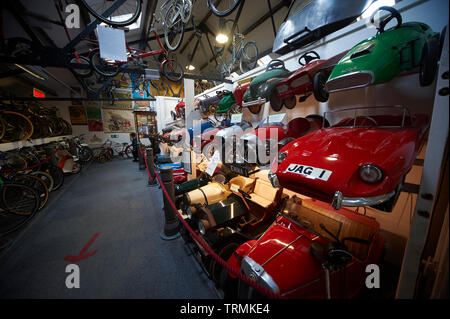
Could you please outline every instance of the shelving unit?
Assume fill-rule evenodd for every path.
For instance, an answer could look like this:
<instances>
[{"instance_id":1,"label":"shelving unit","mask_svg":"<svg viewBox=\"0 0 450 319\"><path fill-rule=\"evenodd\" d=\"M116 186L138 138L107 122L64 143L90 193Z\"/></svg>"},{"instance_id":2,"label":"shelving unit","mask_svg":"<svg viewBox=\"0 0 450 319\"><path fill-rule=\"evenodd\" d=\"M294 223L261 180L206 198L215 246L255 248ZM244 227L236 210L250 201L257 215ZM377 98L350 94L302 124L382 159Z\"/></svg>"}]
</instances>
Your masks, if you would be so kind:
<instances>
[{"instance_id":1,"label":"shelving unit","mask_svg":"<svg viewBox=\"0 0 450 319\"><path fill-rule=\"evenodd\" d=\"M20 141L8 143L4 143L0 144L0 151L4 152L19 148L35 146L44 144L56 141L60 141L64 139L65 138L70 138L73 136L71 135L66 135L64 136L51 137L45 138L35 139L27 141Z\"/></svg>"}]
</instances>

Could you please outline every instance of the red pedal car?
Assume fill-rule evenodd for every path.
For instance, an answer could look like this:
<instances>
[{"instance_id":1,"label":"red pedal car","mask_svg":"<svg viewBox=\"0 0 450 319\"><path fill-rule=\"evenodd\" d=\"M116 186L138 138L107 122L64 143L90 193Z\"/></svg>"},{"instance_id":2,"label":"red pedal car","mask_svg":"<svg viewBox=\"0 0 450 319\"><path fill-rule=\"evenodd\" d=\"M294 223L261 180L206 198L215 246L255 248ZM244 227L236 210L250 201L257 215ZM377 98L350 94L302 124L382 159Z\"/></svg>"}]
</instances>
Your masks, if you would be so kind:
<instances>
[{"instance_id":1,"label":"red pedal car","mask_svg":"<svg viewBox=\"0 0 450 319\"><path fill-rule=\"evenodd\" d=\"M344 208L336 211L328 204L310 199L302 200L294 195L289 199L283 212L258 240L251 240L238 247L228 260L228 264L251 279L286 298L302 299L307 298L353 298L359 294L367 278L366 268L367 264L376 264L380 261L385 241L379 235L379 223L374 219ZM229 297L250 298L262 297L246 284L236 278L233 274L223 271L222 276L221 287Z\"/></svg>"},{"instance_id":2,"label":"red pedal car","mask_svg":"<svg viewBox=\"0 0 450 319\"><path fill-rule=\"evenodd\" d=\"M372 107L345 109L325 113L324 118L331 123L331 127L324 128L297 139L284 147L278 155L278 161L273 162L269 178L275 187L280 185L299 193L321 200L332 203L334 208L338 209L342 206L371 206L387 212L391 211L398 197L404 177L410 170L423 142L429 126L429 116L425 114L411 115L406 107L395 106L391 107Z\"/></svg>"},{"instance_id":3,"label":"red pedal car","mask_svg":"<svg viewBox=\"0 0 450 319\"><path fill-rule=\"evenodd\" d=\"M184 118L185 116L185 102L184 102L181 100L179 100L179 101L175 107L175 111L171 111L171 115L174 121L180 118Z\"/></svg>"},{"instance_id":4,"label":"red pedal car","mask_svg":"<svg viewBox=\"0 0 450 319\"><path fill-rule=\"evenodd\" d=\"M300 117L292 119L288 122L285 115L282 120L275 119L278 114L270 115L260 123L255 130L241 136L240 141L243 145L243 161L246 163L265 165L269 164L270 158L270 154L276 154L285 145L299 137L306 135L322 127L323 119L321 115L310 115L305 118ZM262 158L264 153L268 158Z\"/></svg>"},{"instance_id":5,"label":"red pedal car","mask_svg":"<svg viewBox=\"0 0 450 319\"><path fill-rule=\"evenodd\" d=\"M292 75L276 84L270 102L272 109L278 112L284 106L289 109L292 109L296 104L296 95L302 95L298 102L302 102L313 93L317 101L322 102L326 102L329 95L325 88L325 84L333 68L348 51L343 52L328 59L324 60L314 51L309 51L302 55L298 61L302 67L295 71Z\"/></svg>"}]
</instances>

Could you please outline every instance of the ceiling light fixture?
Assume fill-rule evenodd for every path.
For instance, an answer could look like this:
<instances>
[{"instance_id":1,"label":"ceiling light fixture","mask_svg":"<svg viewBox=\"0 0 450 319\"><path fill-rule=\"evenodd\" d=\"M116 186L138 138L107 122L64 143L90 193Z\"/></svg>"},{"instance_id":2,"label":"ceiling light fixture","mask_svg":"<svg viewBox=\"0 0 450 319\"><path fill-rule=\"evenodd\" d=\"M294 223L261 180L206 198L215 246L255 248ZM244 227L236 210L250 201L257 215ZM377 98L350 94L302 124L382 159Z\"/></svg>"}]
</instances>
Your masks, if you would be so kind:
<instances>
[{"instance_id":1,"label":"ceiling light fixture","mask_svg":"<svg viewBox=\"0 0 450 319\"><path fill-rule=\"evenodd\" d=\"M189 66L186 66L186 70L187 69L191 71L195 69L195 66L191 65L187 65Z\"/></svg>"},{"instance_id":2,"label":"ceiling light fixture","mask_svg":"<svg viewBox=\"0 0 450 319\"><path fill-rule=\"evenodd\" d=\"M231 20L227 20L223 18L220 18L219 21L219 30L217 35L216 36L216 42L220 44L224 44L228 42L229 38L227 34L228 33L227 30L226 25L227 27L227 21L233 21Z\"/></svg>"},{"instance_id":3,"label":"ceiling light fixture","mask_svg":"<svg viewBox=\"0 0 450 319\"><path fill-rule=\"evenodd\" d=\"M224 44L228 42L229 39L227 35L223 33L218 33L220 34L217 34L216 38L216 42L220 44Z\"/></svg>"}]
</instances>

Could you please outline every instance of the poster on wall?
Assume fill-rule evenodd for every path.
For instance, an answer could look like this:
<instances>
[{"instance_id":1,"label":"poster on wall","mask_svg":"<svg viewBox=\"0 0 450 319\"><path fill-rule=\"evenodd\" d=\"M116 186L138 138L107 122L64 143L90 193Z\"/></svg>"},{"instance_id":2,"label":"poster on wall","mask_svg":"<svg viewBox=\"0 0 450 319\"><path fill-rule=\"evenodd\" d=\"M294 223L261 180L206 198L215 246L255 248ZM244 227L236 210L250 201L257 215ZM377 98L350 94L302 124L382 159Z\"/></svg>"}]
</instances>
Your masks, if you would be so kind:
<instances>
[{"instance_id":1,"label":"poster on wall","mask_svg":"<svg viewBox=\"0 0 450 319\"><path fill-rule=\"evenodd\" d=\"M132 101L120 101L117 100L113 101L104 101L102 105L102 108L120 109L132 109ZM113 89L111 93L109 95L105 94L102 95L103 98L109 98L114 97L114 99L131 99L132 97L131 90L123 89Z\"/></svg>"},{"instance_id":2,"label":"poster on wall","mask_svg":"<svg viewBox=\"0 0 450 319\"><path fill-rule=\"evenodd\" d=\"M71 123L73 125L85 125L87 124L87 120L85 108L84 106L69 106L69 110Z\"/></svg>"},{"instance_id":3,"label":"poster on wall","mask_svg":"<svg viewBox=\"0 0 450 319\"><path fill-rule=\"evenodd\" d=\"M151 98L150 91L150 82L148 81L144 81L144 78L142 74L130 74L130 77L132 85L132 94L133 98L138 98L147 99Z\"/></svg>"},{"instance_id":4,"label":"poster on wall","mask_svg":"<svg viewBox=\"0 0 450 319\"><path fill-rule=\"evenodd\" d=\"M93 106L89 106L85 108L87 109L86 110L88 122L88 127L89 131L94 132L98 132L103 131L103 122L101 114L101 109L98 107Z\"/></svg>"},{"instance_id":5,"label":"poster on wall","mask_svg":"<svg viewBox=\"0 0 450 319\"><path fill-rule=\"evenodd\" d=\"M91 106L87 106L86 109L87 117L88 121L90 119L101 119L101 110L99 107Z\"/></svg>"},{"instance_id":6,"label":"poster on wall","mask_svg":"<svg viewBox=\"0 0 450 319\"><path fill-rule=\"evenodd\" d=\"M102 119L89 119L88 122L88 127L90 132L99 132L103 131L103 123Z\"/></svg>"},{"instance_id":7,"label":"poster on wall","mask_svg":"<svg viewBox=\"0 0 450 319\"><path fill-rule=\"evenodd\" d=\"M103 124L105 133L130 133L135 131L134 116L133 112L131 110L109 109L103 109Z\"/></svg>"}]
</instances>

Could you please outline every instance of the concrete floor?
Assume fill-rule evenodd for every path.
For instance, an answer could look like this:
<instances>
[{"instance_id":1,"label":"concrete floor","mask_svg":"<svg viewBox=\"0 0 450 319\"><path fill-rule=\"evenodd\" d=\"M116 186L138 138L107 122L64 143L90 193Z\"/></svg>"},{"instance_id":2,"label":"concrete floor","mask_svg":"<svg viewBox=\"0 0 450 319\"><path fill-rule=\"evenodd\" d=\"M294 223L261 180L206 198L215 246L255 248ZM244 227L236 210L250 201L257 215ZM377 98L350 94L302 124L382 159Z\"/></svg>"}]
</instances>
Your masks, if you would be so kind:
<instances>
[{"instance_id":1,"label":"concrete floor","mask_svg":"<svg viewBox=\"0 0 450 319\"><path fill-rule=\"evenodd\" d=\"M52 193L48 204L21 233L15 237L12 245L0 252L0 298L195 298L218 298L212 282L208 279L192 256L181 238L170 241L163 241L159 234L163 227L164 220L161 190L157 187L146 187L146 171L138 171L138 164L130 160L115 159L105 164L93 164L79 175L68 178L62 189ZM63 259L68 255L77 255L96 233L100 233L87 251L97 250L97 254L76 263L80 269L80 288L67 289L65 282L68 275L65 271L69 263Z\"/></svg>"}]
</instances>

